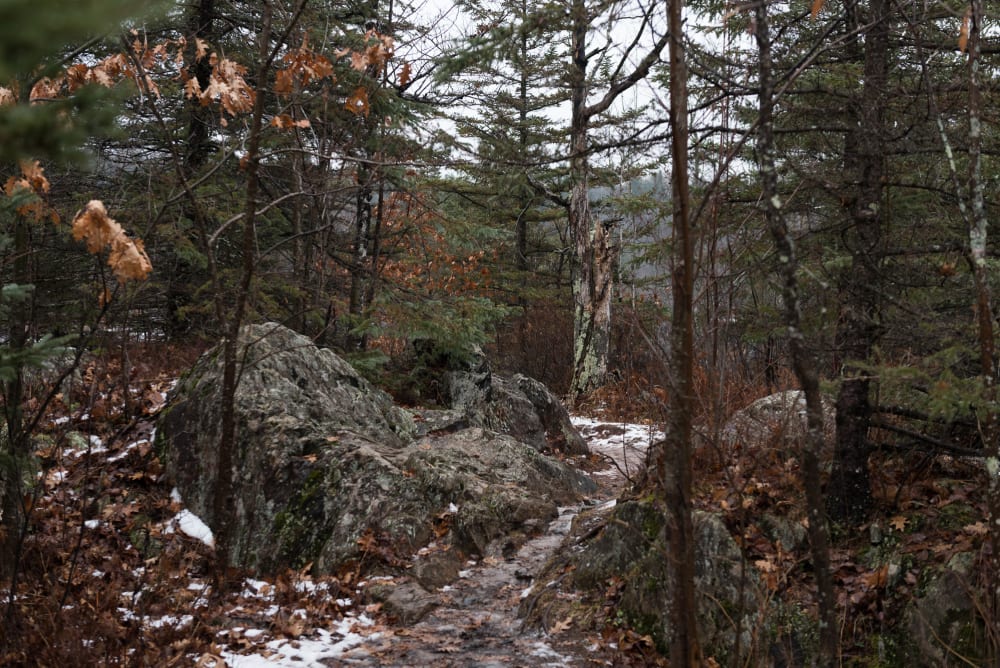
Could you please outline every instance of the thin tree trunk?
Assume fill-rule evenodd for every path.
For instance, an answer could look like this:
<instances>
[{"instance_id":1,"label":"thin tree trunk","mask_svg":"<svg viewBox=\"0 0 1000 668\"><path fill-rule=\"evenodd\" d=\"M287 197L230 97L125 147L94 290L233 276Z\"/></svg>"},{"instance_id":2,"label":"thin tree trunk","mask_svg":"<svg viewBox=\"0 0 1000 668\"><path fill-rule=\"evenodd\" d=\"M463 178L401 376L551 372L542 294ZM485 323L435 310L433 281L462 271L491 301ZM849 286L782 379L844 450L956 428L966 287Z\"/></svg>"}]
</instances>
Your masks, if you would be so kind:
<instances>
[{"instance_id":1,"label":"thin tree trunk","mask_svg":"<svg viewBox=\"0 0 1000 668\"><path fill-rule=\"evenodd\" d=\"M187 30L189 42L185 56L193 74L201 90L208 90L212 66L208 57L197 59L198 44L199 40L210 45L214 38L215 0L198 0L189 19ZM199 100L192 98L185 101L185 112L188 118L185 163L189 170L197 170L203 165L213 150L213 145L209 138L214 121L214 111L209 107L201 104Z\"/></svg>"},{"instance_id":2,"label":"thin tree trunk","mask_svg":"<svg viewBox=\"0 0 1000 668\"><path fill-rule=\"evenodd\" d=\"M996 350L992 300L986 259L987 253L988 221L985 202L982 168L982 107L980 73L982 23L985 14L982 0L972 0L968 46L969 50L969 153L970 163L969 190L972 217L969 232L969 260L974 276L980 357L980 373L982 378L985 406L980 424L989 475L987 494L991 547L987 569L987 590L986 610L994 630L1000 616L1000 442L997 417ZM997 647L991 647L996 659Z\"/></svg>"},{"instance_id":3,"label":"thin tree trunk","mask_svg":"<svg viewBox=\"0 0 1000 668\"><path fill-rule=\"evenodd\" d=\"M0 579L11 577L11 604L16 591L21 547L27 531L28 513L25 506L24 467L31 450L29 435L25 429L23 407L25 396L23 368L18 362L12 378L2 384L3 416L6 433L0 440L0 455L5 455L0 474ZM33 285L30 223L25 217L7 208L7 215L11 215L14 228L13 249L13 283L24 287ZM10 303L9 326L7 331L9 352L16 355L27 347L33 312L33 294L27 294L24 299ZM20 104L28 105L30 86L24 79L20 87Z\"/></svg>"},{"instance_id":4,"label":"thin tree trunk","mask_svg":"<svg viewBox=\"0 0 1000 668\"><path fill-rule=\"evenodd\" d=\"M369 163L371 156L366 145L362 152L364 158L359 164L357 170L358 188L355 199L355 224L350 275L349 312L352 316L350 326L355 329L361 325L367 306L365 298L367 294L366 288L370 266L369 253L372 217L372 182L374 175ZM365 346L365 335L347 331L345 335L346 348L351 351L363 350ZM370 141L372 133L366 121L362 121L366 127L364 140L366 144Z\"/></svg>"},{"instance_id":5,"label":"thin tree trunk","mask_svg":"<svg viewBox=\"0 0 1000 668\"><path fill-rule=\"evenodd\" d=\"M808 530L814 572L816 579L820 637L820 666L831 668L837 664L839 639L836 609L830 566L828 529L821 488L819 457L824 442L823 407L815 361L807 349L801 326L801 315L796 273L798 264L794 243L789 234L779 195L774 153L773 117L774 87L767 4L761 3L755 8L756 18L755 34L759 52L760 86L759 95L760 113L757 150L766 220L774 241L778 259L778 270L782 280L785 318L793 367L805 396L807 413L807 438L802 448L803 480L808 511Z\"/></svg>"},{"instance_id":6,"label":"thin tree trunk","mask_svg":"<svg viewBox=\"0 0 1000 668\"><path fill-rule=\"evenodd\" d=\"M262 3L261 29L258 35L258 66L256 74L257 90L250 125L247 147L246 178L246 197L243 221L242 262L242 275L235 298L235 304L229 319L223 347L223 379L220 399L221 403L220 432L217 461L216 481L213 499L213 515L215 522L216 558L215 593L220 596L228 587L229 564L232 558L233 535L232 528L235 524L234 469L236 444L235 397L239 378L238 369L239 334L244 320L256 263L256 234L255 223L259 185L260 140L263 126L263 116L267 77L271 64L272 5L268 0Z\"/></svg>"},{"instance_id":7,"label":"thin tree trunk","mask_svg":"<svg viewBox=\"0 0 1000 668\"><path fill-rule=\"evenodd\" d=\"M672 280L673 309L672 342L673 389L668 417L667 452L659 458L658 480L663 490L667 509L667 522L673 569L670 652L671 666L678 668L700 668L703 663L697 625L697 602L694 581L695 576L694 537L691 500L692 470L691 453L692 421L695 399L693 395L694 337L693 309L694 263L693 257L694 235L691 229L687 155L688 150L687 79L682 19L682 0L670 0L668 14L669 28L670 101L669 120L672 138L672 178L674 257Z\"/></svg>"}]
</instances>

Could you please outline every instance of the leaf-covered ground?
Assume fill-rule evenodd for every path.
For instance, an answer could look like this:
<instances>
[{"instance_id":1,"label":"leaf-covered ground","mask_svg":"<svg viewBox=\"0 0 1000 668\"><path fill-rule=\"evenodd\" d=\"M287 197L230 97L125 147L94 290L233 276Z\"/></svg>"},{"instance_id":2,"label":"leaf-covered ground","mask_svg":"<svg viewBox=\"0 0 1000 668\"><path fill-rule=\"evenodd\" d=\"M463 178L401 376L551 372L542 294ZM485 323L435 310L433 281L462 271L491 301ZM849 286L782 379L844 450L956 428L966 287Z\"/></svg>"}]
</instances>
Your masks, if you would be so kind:
<instances>
[{"instance_id":1,"label":"leaf-covered ground","mask_svg":"<svg viewBox=\"0 0 1000 668\"><path fill-rule=\"evenodd\" d=\"M151 348L88 362L46 412L37 442L40 466L37 492L31 499L31 527L24 543L16 597L3 596L5 665L28 665L377 666L479 666L653 665L659 661L648 639L617 626L565 618L542 630L523 632L516 614L533 575L558 546L576 509L567 507L550 527L512 550L467 563L455 582L431 593L426 616L416 622L398 619L398 613L371 595L372 585L405 584L405 575L390 582L371 575L381 561L418 560L427 556L389 554L370 536L367 560L331 577L313 578L306 572L289 572L268 580L244 577L238 590L219 597L211 590L211 538L171 492L152 446L154 419L178 373L193 354ZM872 458L878 513L867 526L834 535L833 567L843 625L844 659L873 655L872 640L895 623L929 565L944 564L954 553L980 550L986 530L982 474L975 465L886 449ZM721 450L705 445L698 450L696 504L720 514L766 582L760 605L779 599L812 610L812 581L802 529L805 516L796 459L778 451ZM601 489L587 504L607 503L640 472L646 445L659 435L650 425L605 413L575 420L596 454L576 463L592 474ZM614 587L609 585L607 613L613 618Z\"/></svg>"}]
</instances>

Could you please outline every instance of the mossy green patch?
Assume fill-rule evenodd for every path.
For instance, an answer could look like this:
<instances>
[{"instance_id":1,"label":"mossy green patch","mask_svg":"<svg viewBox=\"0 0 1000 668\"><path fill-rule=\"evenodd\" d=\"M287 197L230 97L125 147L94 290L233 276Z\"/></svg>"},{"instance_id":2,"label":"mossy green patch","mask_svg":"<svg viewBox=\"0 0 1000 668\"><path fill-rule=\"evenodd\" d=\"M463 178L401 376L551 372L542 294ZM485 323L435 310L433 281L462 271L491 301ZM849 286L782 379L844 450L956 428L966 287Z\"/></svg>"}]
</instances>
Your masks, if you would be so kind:
<instances>
[{"instance_id":1,"label":"mossy green patch","mask_svg":"<svg viewBox=\"0 0 1000 668\"><path fill-rule=\"evenodd\" d=\"M331 529L325 526L322 516L322 497L327 489L325 477L322 471L317 469L310 472L302 486L299 495L289 502L285 509L275 515L273 534L276 538L279 546L277 553L282 565L291 568L300 568L317 558L331 534Z\"/></svg>"}]
</instances>

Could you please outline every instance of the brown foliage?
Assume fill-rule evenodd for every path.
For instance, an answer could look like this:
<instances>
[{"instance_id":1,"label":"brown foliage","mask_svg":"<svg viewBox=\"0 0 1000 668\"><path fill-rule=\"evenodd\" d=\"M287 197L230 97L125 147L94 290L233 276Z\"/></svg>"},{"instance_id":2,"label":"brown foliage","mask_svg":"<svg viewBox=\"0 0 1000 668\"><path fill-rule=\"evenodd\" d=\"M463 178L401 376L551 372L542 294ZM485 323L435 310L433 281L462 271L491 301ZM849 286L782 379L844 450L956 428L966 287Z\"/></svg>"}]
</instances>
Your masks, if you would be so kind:
<instances>
[{"instance_id":1,"label":"brown foliage","mask_svg":"<svg viewBox=\"0 0 1000 668\"><path fill-rule=\"evenodd\" d=\"M153 269L141 240L129 238L120 224L110 217L102 202L93 199L77 214L72 223L73 235L76 240L86 240L88 251L95 254L108 247L110 251L108 262L119 281L144 280Z\"/></svg>"}]
</instances>

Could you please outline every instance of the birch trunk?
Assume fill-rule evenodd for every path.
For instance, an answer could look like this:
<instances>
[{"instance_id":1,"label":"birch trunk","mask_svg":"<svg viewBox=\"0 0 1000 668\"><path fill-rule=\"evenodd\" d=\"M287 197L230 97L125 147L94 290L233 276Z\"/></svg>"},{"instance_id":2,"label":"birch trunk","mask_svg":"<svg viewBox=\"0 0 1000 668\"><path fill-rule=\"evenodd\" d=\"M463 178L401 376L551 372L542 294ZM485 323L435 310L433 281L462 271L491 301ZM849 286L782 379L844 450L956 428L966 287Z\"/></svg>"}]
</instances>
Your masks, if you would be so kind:
<instances>
[{"instance_id":1,"label":"birch trunk","mask_svg":"<svg viewBox=\"0 0 1000 668\"><path fill-rule=\"evenodd\" d=\"M789 335L789 345L793 368L805 396L807 415L807 437L801 451L804 486L808 511L808 532L817 588L820 646L819 665L825 668L837 665L839 636L830 564L827 520L822 499L819 457L824 441L823 408L815 359L808 352L801 326L801 313L796 272L798 267L795 245L789 234L779 194L774 152L774 125L773 121L774 85L767 5L762 3L756 7L756 38L759 56L759 122L757 150L766 222L774 241L782 287L785 324Z\"/></svg>"}]
</instances>

